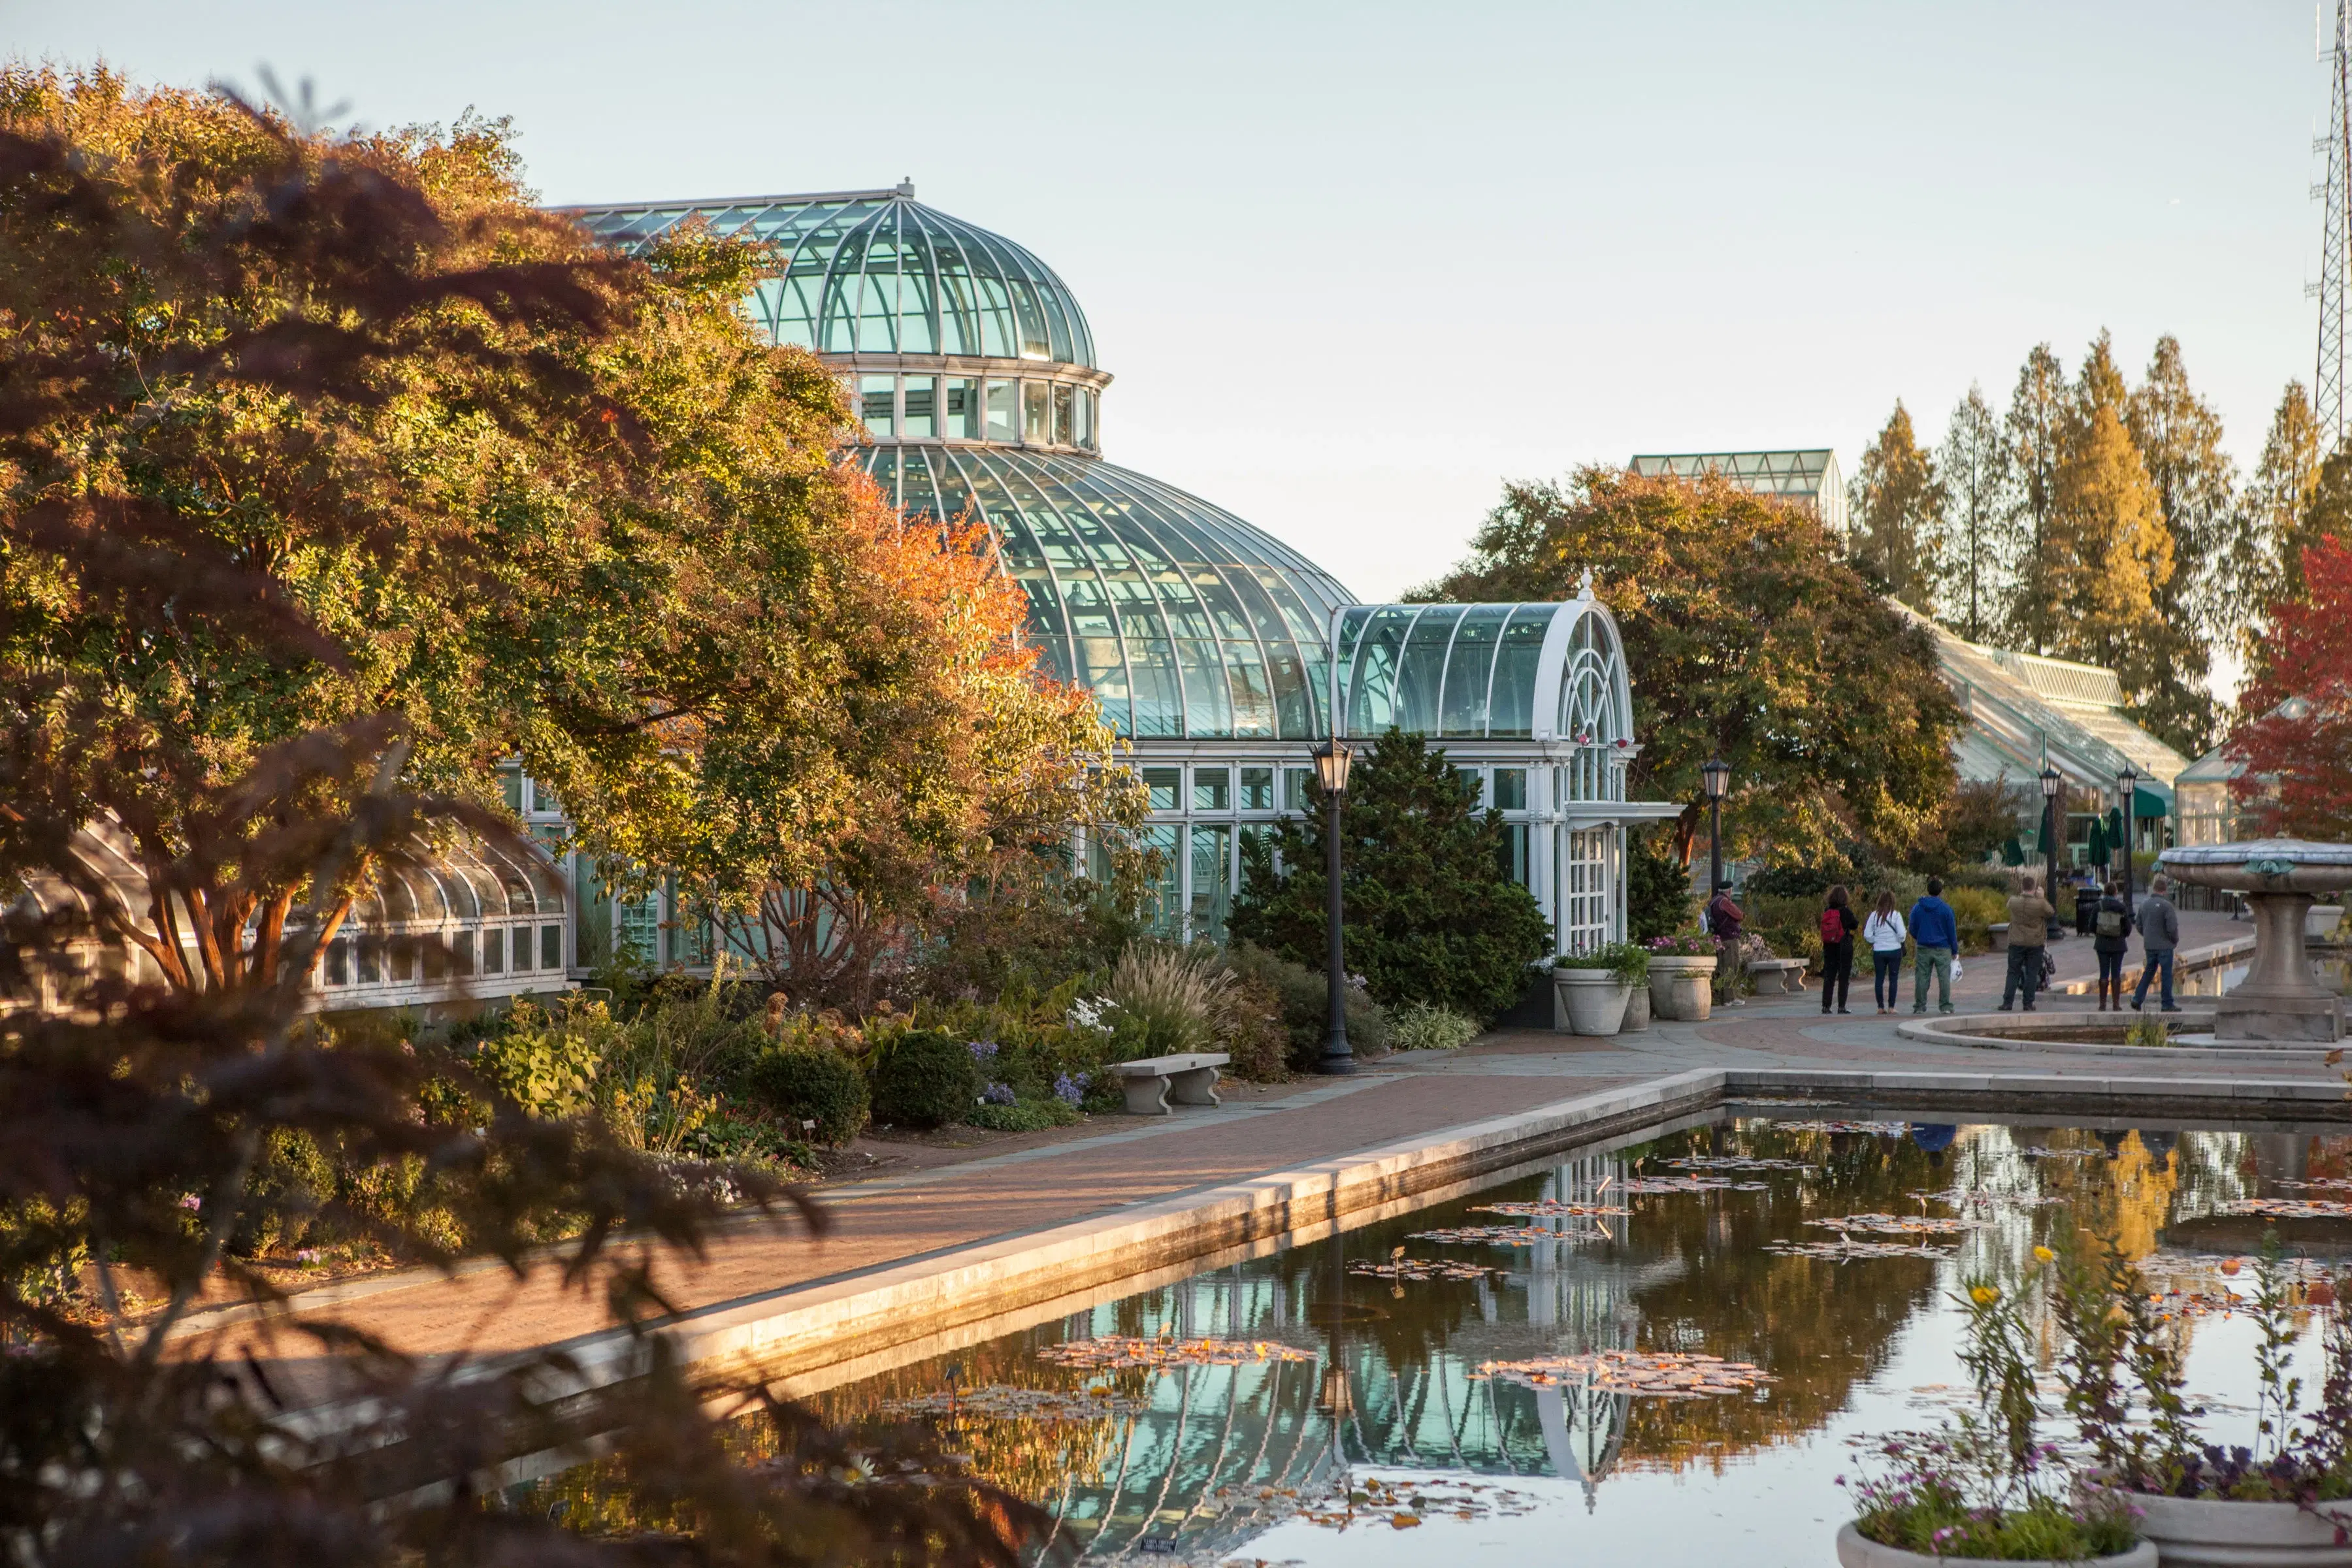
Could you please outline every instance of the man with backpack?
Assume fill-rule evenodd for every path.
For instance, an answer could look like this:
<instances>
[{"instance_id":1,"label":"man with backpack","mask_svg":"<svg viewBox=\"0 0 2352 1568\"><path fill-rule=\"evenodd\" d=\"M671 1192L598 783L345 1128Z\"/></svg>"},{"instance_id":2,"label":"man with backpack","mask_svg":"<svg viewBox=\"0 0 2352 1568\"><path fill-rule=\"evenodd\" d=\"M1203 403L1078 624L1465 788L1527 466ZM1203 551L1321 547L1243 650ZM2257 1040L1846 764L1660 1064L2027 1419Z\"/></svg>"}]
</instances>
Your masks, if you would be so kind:
<instances>
[{"instance_id":1,"label":"man with backpack","mask_svg":"<svg viewBox=\"0 0 2352 1568\"><path fill-rule=\"evenodd\" d=\"M2179 936L2179 911L2168 899L2169 879L2160 875L2153 879L2148 894L2138 902L2137 920L2144 948L2145 966L2130 1005L2135 1011L2142 1010L2151 978L2161 973L2160 1008L2165 1013L2181 1012L2174 998L2174 960Z\"/></svg>"},{"instance_id":2,"label":"man with backpack","mask_svg":"<svg viewBox=\"0 0 2352 1568\"><path fill-rule=\"evenodd\" d=\"M2008 900L2009 925L2008 963L2000 1011L2011 1011L2020 991L2023 991L2023 1011L2037 1011L2034 996L2043 983L2048 923L2053 913L2052 906L2039 895L2036 879L2029 875L2021 879L2020 893Z\"/></svg>"},{"instance_id":3,"label":"man with backpack","mask_svg":"<svg viewBox=\"0 0 2352 1568\"><path fill-rule=\"evenodd\" d=\"M1954 1013L1951 998L1952 964L1958 950L1957 917L1951 906L1940 897L1942 881L1931 876L1927 882L1927 893L1910 908L1908 922L1915 947L1915 1015L1925 1015L1930 974L1937 978L1940 1013Z\"/></svg>"}]
</instances>

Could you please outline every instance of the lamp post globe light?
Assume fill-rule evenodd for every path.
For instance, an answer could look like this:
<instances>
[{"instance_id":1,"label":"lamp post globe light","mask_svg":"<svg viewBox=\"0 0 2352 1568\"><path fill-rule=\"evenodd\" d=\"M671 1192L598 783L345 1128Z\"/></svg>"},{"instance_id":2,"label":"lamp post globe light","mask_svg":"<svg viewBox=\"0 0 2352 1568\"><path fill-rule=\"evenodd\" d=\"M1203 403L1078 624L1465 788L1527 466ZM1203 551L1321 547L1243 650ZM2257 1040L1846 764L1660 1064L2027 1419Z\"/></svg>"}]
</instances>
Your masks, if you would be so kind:
<instances>
[{"instance_id":1,"label":"lamp post globe light","mask_svg":"<svg viewBox=\"0 0 2352 1568\"><path fill-rule=\"evenodd\" d=\"M1723 881L1721 824L1721 806L1727 790L1731 769L1729 764L1717 756L1711 759L1700 768L1710 808L1710 868L1706 897L1711 900Z\"/></svg>"},{"instance_id":2,"label":"lamp post globe light","mask_svg":"<svg viewBox=\"0 0 2352 1568\"><path fill-rule=\"evenodd\" d=\"M1341 815L1351 760L1351 748L1335 735L1313 752L1327 811L1327 919L1328 1023L1326 1039L1315 1070L1323 1075L1351 1075L1358 1069L1347 1033L1344 1012L1346 979L1343 942Z\"/></svg>"},{"instance_id":3,"label":"lamp post globe light","mask_svg":"<svg viewBox=\"0 0 2352 1568\"><path fill-rule=\"evenodd\" d=\"M2063 786L2063 775L2053 765L2046 763L2038 777L2045 804L2042 836L2045 857L2045 896L2052 911L2047 922L2046 940L2060 940L2065 934L2055 912L2055 889L2058 874L2057 824L2058 800Z\"/></svg>"}]
</instances>

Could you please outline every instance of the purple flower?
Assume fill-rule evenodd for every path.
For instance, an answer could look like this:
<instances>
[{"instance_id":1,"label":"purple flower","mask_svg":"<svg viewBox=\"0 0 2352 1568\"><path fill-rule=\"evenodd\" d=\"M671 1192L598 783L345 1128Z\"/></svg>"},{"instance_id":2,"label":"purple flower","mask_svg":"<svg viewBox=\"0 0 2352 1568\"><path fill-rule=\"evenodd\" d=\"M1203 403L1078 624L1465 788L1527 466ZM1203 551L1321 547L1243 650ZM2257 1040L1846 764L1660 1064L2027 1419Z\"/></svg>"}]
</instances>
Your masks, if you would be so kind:
<instances>
[{"instance_id":1,"label":"purple flower","mask_svg":"<svg viewBox=\"0 0 2352 1568\"><path fill-rule=\"evenodd\" d=\"M1091 1081L1091 1074L1081 1072L1074 1077L1067 1074L1058 1076L1054 1086L1054 1092L1058 1099L1073 1106L1078 1105Z\"/></svg>"},{"instance_id":2,"label":"purple flower","mask_svg":"<svg viewBox=\"0 0 2352 1568\"><path fill-rule=\"evenodd\" d=\"M1017 1094L1011 1086L999 1082L992 1082L985 1090L983 1098L989 1104L1010 1105L1017 1102Z\"/></svg>"},{"instance_id":3,"label":"purple flower","mask_svg":"<svg viewBox=\"0 0 2352 1568\"><path fill-rule=\"evenodd\" d=\"M193 1211L201 1208L201 1199L194 1194L183 1194L178 1201L180 1208Z\"/></svg>"},{"instance_id":4,"label":"purple flower","mask_svg":"<svg viewBox=\"0 0 2352 1568\"><path fill-rule=\"evenodd\" d=\"M999 1047L997 1042L986 1040L973 1040L967 1043L968 1048L976 1060L982 1062L992 1062L998 1055Z\"/></svg>"}]
</instances>

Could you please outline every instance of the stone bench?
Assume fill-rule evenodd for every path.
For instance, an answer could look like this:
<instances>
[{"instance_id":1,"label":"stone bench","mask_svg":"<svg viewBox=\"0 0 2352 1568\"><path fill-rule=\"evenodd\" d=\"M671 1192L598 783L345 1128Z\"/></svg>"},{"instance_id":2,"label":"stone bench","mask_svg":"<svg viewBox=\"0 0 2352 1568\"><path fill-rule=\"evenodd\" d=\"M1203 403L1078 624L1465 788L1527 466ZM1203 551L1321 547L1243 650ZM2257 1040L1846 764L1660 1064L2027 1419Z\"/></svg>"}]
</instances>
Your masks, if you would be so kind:
<instances>
[{"instance_id":1,"label":"stone bench","mask_svg":"<svg viewBox=\"0 0 2352 1568\"><path fill-rule=\"evenodd\" d=\"M1808 961L1801 959L1769 958L1752 961L1746 967L1754 978L1755 991L1759 996L1801 993Z\"/></svg>"},{"instance_id":2,"label":"stone bench","mask_svg":"<svg viewBox=\"0 0 2352 1568\"><path fill-rule=\"evenodd\" d=\"M1128 1113L1140 1115L1170 1115L1170 1102L1213 1107L1222 1104L1215 1088L1221 1068L1231 1061L1225 1053L1192 1053L1139 1059L1110 1065L1108 1070L1121 1078Z\"/></svg>"}]
</instances>

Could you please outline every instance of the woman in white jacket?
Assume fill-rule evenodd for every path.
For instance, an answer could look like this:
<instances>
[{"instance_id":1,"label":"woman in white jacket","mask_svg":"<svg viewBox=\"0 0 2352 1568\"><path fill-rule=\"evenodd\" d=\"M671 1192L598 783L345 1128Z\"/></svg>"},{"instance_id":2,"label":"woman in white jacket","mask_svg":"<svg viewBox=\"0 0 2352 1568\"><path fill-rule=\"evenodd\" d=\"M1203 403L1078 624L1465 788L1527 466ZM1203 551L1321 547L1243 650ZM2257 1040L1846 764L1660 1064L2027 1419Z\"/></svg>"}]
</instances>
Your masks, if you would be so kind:
<instances>
[{"instance_id":1,"label":"woman in white jacket","mask_svg":"<svg viewBox=\"0 0 2352 1568\"><path fill-rule=\"evenodd\" d=\"M1861 934L1871 948L1874 966L1873 994L1879 1016L1895 1012L1903 956L1908 934L1903 915L1897 910L1893 891L1882 891L1871 914L1864 921Z\"/></svg>"}]
</instances>

